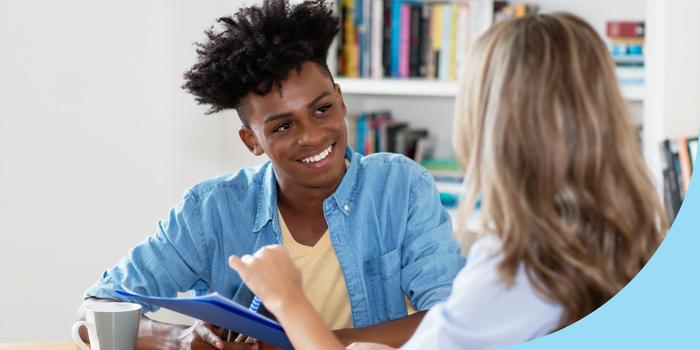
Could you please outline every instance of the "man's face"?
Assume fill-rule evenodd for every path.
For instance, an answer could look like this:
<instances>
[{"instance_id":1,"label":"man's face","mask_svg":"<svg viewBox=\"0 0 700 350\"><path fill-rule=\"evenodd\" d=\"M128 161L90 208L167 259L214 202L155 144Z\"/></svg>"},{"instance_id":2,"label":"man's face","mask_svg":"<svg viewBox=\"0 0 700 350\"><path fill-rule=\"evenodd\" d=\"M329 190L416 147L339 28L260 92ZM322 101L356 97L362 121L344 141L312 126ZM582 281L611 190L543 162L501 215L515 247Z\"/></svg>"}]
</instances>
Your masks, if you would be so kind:
<instances>
[{"instance_id":1,"label":"man's face","mask_svg":"<svg viewBox=\"0 0 700 350\"><path fill-rule=\"evenodd\" d=\"M243 127L239 133L246 146L256 155L267 154L275 168L281 186L297 186L311 188L327 188L332 191L340 182L345 170L344 158L347 141L347 133L344 119L346 110L339 87L334 85L315 63L305 62L298 73L294 68L290 73L288 79L281 84L281 89L274 88L263 97L250 92L245 98L244 109L249 128Z\"/></svg>"}]
</instances>

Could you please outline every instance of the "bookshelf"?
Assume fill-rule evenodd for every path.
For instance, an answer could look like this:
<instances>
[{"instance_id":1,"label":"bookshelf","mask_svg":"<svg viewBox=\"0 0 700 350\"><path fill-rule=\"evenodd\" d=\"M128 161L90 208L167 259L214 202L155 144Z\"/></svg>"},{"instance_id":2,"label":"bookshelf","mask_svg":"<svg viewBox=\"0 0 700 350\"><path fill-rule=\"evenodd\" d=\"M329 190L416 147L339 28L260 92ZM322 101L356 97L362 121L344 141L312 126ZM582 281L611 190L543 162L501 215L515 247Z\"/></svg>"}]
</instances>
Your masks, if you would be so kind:
<instances>
[{"instance_id":1,"label":"bookshelf","mask_svg":"<svg viewBox=\"0 0 700 350\"><path fill-rule=\"evenodd\" d=\"M383 95L413 97L419 96L426 97L448 97L452 98L456 96L457 88L457 82L453 81L428 80L416 78L407 79L391 78L380 79L350 78L341 78L335 80L342 88L344 94L361 95ZM624 85L622 89L623 96L630 102L643 102L645 93L644 86L632 85Z\"/></svg>"},{"instance_id":2,"label":"bookshelf","mask_svg":"<svg viewBox=\"0 0 700 350\"><path fill-rule=\"evenodd\" d=\"M623 95L627 101L633 119L632 123L641 130L641 143L647 163L659 188L659 195L663 196L663 170L666 165L661 155L660 146L666 139L684 136L697 136L700 125L700 96L697 92L700 85L700 48L700 26L690 14L689 8L700 11L700 3L692 0L680 0L676 2L625 0L595 1L582 0L533 0L526 3L538 5L541 13L564 11L576 14L589 21L602 37L606 38L606 22L620 20L644 21L647 27L644 48L644 85L621 85ZM349 115L376 110L391 110L395 119L407 122L417 128L428 128L434 141L434 158L451 157L452 117L457 86L455 81L419 78L350 78L336 74L336 80L342 87ZM494 5L493 0L447 0L448 3L468 3L475 6L473 13L477 25L472 26L473 36L477 36L488 28ZM335 71L337 66L337 46L332 48L329 57L329 66ZM436 3L429 0L425 3Z\"/></svg>"},{"instance_id":3,"label":"bookshelf","mask_svg":"<svg viewBox=\"0 0 700 350\"><path fill-rule=\"evenodd\" d=\"M406 78L366 78L348 77L336 74L336 82L340 85L344 95L349 115L356 115L360 113L379 110L391 110L396 120L409 123L412 127L429 129L433 144L433 156L439 158L450 158L453 154L451 147L452 129L452 117L457 89L457 82L453 80L430 79L414 77ZM577 0L534 0L527 3L539 6L540 12L569 11L585 17L605 38L605 24L608 19L629 19L644 20L644 7L636 0L615 0L606 2L605 12L599 6L589 1ZM494 10L494 0L452 0L446 2L453 4L469 4L470 18L470 36L472 40L485 31L491 24L491 15ZM643 85L627 85L622 87L623 96L628 100L634 124L640 128L643 123L644 102L647 91ZM337 73L338 49L337 43L330 49L329 66ZM363 0L365 9L371 8L372 0ZM437 4L437 1L426 0L426 4Z\"/></svg>"}]
</instances>

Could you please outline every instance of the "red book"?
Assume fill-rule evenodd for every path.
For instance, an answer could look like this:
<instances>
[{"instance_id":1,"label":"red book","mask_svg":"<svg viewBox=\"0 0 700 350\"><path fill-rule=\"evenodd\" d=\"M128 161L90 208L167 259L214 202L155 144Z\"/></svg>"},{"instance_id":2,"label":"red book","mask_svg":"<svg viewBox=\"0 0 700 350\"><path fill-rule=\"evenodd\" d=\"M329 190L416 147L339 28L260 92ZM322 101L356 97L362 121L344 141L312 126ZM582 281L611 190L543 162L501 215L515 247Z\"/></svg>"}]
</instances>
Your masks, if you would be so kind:
<instances>
[{"instance_id":1,"label":"red book","mask_svg":"<svg viewBox=\"0 0 700 350\"><path fill-rule=\"evenodd\" d=\"M644 37L645 31L645 26L644 22L636 21L608 21L606 24L606 33L608 37L625 38L635 38Z\"/></svg>"},{"instance_id":2,"label":"red book","mask_svg":"<svg viewBox=\"0 0 700 350\"><path fill-rule=\"evenodd\" d=\"M402 3L400 7L400 32L399 55L399 76L403 78L409 77L409 63L410 39L411 15L411 5L407 3Z\"/></svg>"}]
</instances>

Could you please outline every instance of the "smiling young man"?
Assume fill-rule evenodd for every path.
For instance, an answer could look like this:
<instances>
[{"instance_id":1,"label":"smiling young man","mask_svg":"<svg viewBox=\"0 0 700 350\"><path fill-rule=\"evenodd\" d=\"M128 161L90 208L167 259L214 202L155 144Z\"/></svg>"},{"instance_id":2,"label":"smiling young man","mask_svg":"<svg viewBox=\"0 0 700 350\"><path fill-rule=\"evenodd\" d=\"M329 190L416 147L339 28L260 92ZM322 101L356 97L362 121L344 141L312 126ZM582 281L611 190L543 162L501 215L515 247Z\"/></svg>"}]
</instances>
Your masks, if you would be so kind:
<instances>
[{"instance_id":1,"label":"smiling young man","mask_svg":"<svg viewBox=\"0 0 700 350\"><path fill-rule=\"evenodd\" d=\"M428 172L401 155L379 154L364 157L348 148L345 120L346 109L339 85L335 84L326 63L327 50L338 29L338 20L323 0L291 6L284 0L269 0L261 6L242 8L236 15L219 19L222 28L207 31L207 41L198 45L199 60L186 75L184 88L196 96L197 102L211 106L211 113L234 108L244 124L238 135L254 155L266 154L270 160L258 167L244 169L197 184L187 192L183 200L159 226L157 233L132 249L128 257L104 273L102 279L86 292L87 303L99 299L119 299L113 290L127 288L146 295L173 296L182 291L204 294L216 291L246 306L254 295L227 266L228 256L250 254L266 245L282 243L303 273L303 290L323 319L343 342L370 341L399 346L412 334L427 309L448 297L453 279L465 262L452 236L451 224ZM159 323L143 318L137 348L191 348L202 345L237 348L243 345L220 342L212 325L198 324L190 328ZM419 312L408 315L407 302ZM156 309L151 305L143 305L146 312Z\"/></svg>"}]
</instances>

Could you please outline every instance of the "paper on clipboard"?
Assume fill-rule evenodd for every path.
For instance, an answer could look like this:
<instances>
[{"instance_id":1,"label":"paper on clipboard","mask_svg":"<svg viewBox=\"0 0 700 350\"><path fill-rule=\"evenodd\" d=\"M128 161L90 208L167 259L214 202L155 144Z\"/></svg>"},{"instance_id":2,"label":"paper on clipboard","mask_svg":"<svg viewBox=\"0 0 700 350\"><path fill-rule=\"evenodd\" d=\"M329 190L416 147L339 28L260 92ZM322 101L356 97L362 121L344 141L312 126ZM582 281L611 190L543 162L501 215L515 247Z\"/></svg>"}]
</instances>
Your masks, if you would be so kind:
<instances>
[{"instance_id":1,"label":"paper on clipboard","mask_svg":"<svg viewBox=\"0 0 700 350\"><path fill-rule=\"evenodd\" d=\"M126 297L161 306L166 308L218 326L233 330L276 346L287 349L293 349L291 344L280 324L260 314L255 313L240 305L216 293L209 294L204 296L180 298L155 297L145 296L120 290L116 290L117 293Z\"/></svg>"}]
</instances>

